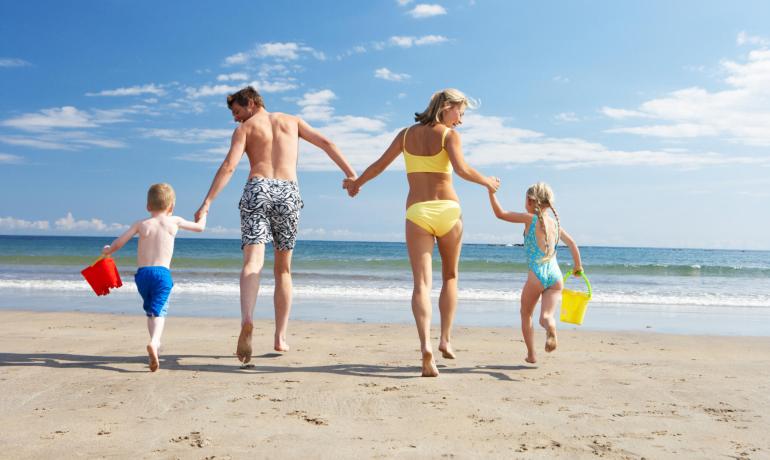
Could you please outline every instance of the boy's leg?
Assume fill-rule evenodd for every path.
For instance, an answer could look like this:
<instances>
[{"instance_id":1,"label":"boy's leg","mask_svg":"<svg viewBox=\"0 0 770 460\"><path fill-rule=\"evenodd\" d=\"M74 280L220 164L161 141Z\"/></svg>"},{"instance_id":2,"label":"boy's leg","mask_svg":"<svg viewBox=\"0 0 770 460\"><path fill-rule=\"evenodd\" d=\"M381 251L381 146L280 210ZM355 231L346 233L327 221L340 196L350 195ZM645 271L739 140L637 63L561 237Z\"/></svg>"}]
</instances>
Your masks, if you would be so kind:
<instances>
[{"instance_id":1,"label":"boy's leg","mask_svg":"<svg viewBox=\"0 0 770 460\"><path fill-rule=\"evenodd\" d=\"M459 260L462 244L463 221L459 219L456 225L446 234L438 239L438 248L442 261L442 287L439 299L439 308L441 320L441 332L439 346L439 350L444 358L451 359L456 358L451 346L451 331L457 305L457 280Z\"/></svg>"},{"instance_id":2,"label":"boy's leg","mask_svg":"<svg viewBox=\"0 0 770 460\"><path fill-rule=\"evenodd\" d=\"M434 237L416 224L406 220L406 242L413 275L412 309L418 331L422 356L422 377L434 377L439 375L432 352L432 347L430 342L431 310L430 294L432 279L432 255L434 243Z\"/></svg>"},{"instance_id":3,"label":"boy's leg","mask_svg":"<svg viewBox=\"0 0 770 460\"><path fill-rule=\"evenodd\" d=\"M542 292L541 313L539 321L540 325L546 330L546 340L545 351L550 352L556 349L558 343L556 333L556 322L554 317L557 304L561 298L562 288L562 283L559 282Z\"/></svg>"},{"instance_id":4,"label":"boy's leg","mask_svg":"<svg viewBox=\"0 0 770 460\"><path fill-rule=\"evenodd\" d=\"M149 358L149 366L151 371L154 372L159 368L159 350L161 343L161 339L165 323L165 317L159 316L147 316L147 325L150 338L150 343L146 346Z\"/></svg>"},{"instance_id":5,"label":"boy's leg","mask_svg":"<svg viewBox=\"0 0 770 460\"><path fill-rule=\"evenodd\" d=\"M275 250L274 255L274 269L275 285L274 300L275 322L274 349L277 351L288 351L290 348L286 341L287 330L292 301L292 286L291 265L293 250Z\"/></svg>"},{"instance_id":6,"label":"boy's leg","mask_svg":"<svg viewBox=\"0 0 770 460\"><path fill-rule=\"evenodd\" d=\"M250 361L252 350L251 345L253 326L253 314L259 289L260 276L264 263L264 244L251 244L243 246L243 252L244 262L240 277L241 330L238 341L236 354L239 360L245 364Z\"/></svg>"},{"instance_id":7,"label":"boy's leg","mask_svg":"<svg viewBox=\"0 0 770 460\"><path fill-rule=\"evenodd\" d=\"M534 344L534 331L532 318L534 310L540 297L542 286L531 271L528 274L528 279L522 289L521 298L521 307L520 311L521 321L521 328L527 351L527 356L524 361L531 363L536 363L536 358Z\"/></svg>"}]
</instances>

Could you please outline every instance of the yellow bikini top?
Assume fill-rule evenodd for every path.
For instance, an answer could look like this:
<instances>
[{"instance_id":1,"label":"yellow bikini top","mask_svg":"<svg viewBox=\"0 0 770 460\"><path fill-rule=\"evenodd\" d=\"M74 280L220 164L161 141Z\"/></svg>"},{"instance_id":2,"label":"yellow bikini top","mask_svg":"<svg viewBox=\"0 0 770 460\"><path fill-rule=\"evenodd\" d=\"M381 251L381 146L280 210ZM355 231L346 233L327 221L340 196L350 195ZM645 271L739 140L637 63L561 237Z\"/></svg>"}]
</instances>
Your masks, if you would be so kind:
<instances>
[{"instance_id":1,"label":"yellow bikini top","mask_svg":"<svg viewBox=\"0 0 770 460\"><path fill-rule=\"evenodd\" d=\"M445 148L445 137L451 128L446 128L442 135L441 149L438 153L429 156L421 155L414 155L409 153L406 149L406 135L409 128L404 131L403 148L403 152L407 174L417 172L425 172L444 173L451 174L453 170L448 154Z\"/></svg>"}]
</instances>

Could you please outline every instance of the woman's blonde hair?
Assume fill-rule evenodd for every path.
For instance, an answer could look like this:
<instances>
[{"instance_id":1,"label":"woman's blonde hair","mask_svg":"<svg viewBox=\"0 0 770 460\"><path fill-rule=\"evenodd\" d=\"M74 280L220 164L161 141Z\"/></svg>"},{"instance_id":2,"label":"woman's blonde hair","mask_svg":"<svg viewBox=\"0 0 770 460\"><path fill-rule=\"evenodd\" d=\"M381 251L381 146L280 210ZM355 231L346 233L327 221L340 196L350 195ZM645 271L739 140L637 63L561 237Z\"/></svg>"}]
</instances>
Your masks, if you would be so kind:
<instances>
[{"instance_id":1,"label":"woman's blonde hair","mask_svg":"<svg viewBox=\"0 0 770 460\"><path fill-rule=\"evenodd\" d=\"M173 188L168 183L158 183L153 185L148 189L147 200L147 206L150 211L165 211L175 204L175 193Z\"/></svg>"},{"instance_id":2,"label":"woman's blonde hair","mask_svg":"<svg viewBox=\"0 0 770 460\"><path fill-rule=\"evenodd\" d=\"M415 121L425 125L430 125L442 122L442 112L451 107L459 104L473 109L479 106L478 101L468 98L462 91L452 88L448 88L433 94L427 108L421 113L415 113Z\"/></svg>"},{"instance_id":3,"label":"woman's blonde hair","mask_svg":"<svg viewBox=\"0 0 770 460\"><path fill-rule=\"evenodd\" d=\"M560 224L559 217L553 204L555 196L553 191L549 185L543 182L539 182L527 188L526 197L534 202L534 209L544 233L545 237L545 252L541 262L547 261L554 257L556 253L556 246L558 245L560 234ZM543 210L548 209L549 207L553 213L557 224L556 231L556 239L552 249L549 244L548 231L543 218Z\"/></svg>"}]
</instances>

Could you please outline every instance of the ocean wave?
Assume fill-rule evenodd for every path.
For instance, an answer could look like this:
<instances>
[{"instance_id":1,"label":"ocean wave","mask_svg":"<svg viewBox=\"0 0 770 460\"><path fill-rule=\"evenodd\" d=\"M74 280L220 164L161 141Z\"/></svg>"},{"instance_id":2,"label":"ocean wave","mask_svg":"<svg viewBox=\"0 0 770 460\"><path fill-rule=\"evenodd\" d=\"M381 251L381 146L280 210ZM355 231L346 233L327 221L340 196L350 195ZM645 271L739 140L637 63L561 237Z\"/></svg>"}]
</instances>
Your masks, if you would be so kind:
<instances>
[{"instance_id":1,"label":"ocean wave","mask_svg":"<svg viewBox=\"0 0 770 460\"><path fill-rule=\"evenodd\" d=\"M770 308L770 295L763 294L751 295L736 295L729 293L687 292L680 295L643 292L595 292L590 303L602 305L649 305L690 306L709 307L714 306ZM299 299L381 301L403 301L407 302L411 299L412 291L409 287L318 285L295 285L293 289L294 296ZM79 293L86 295L91 293L89 286L83 280L0 280L0 290L50 292L57 291L65 295ZM239 296L239 287L237 283L211 282L175 282L174 293L181 295L190 295ZM508 302L518 304L521 290L505 290L465 288L458 291L458 300L463 301L477 301ZM127 292L136 293L134 282L126 281L123 287L118 290L121 294ZM266 284L260 287L260 295L273 295L273 285ZM437 298L440 291L435 288L431 294L433 298Z\"/></svg>"}]
</instances>

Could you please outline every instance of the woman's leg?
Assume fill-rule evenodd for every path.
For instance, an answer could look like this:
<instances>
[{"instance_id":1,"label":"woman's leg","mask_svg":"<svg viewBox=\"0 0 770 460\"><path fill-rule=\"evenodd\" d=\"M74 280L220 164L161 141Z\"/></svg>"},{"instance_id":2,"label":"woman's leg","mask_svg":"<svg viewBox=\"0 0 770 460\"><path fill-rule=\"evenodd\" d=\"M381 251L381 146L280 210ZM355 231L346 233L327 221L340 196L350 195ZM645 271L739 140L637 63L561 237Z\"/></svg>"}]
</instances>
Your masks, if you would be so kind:
<instances>
[{"instance_id":1,"label":"woman's leg","mask_svg":"<svg viewBox=\"0 0 770 460\"><path fill-rule=\"evenodd\" d=\"M532 317L535 308L542 292L542 285L532 272L529 271L527 280L522 288L520 313L521 317L521 328L527 351L526 362L535 363L536 359L534 344L534 331Z\"/></svg>"},{"instance_id":2,"label":"woman's leg","mask_svg":"<svg viewBox=\"0 0 770 460\"><path fill-rule=\"evenodd\" d=\"M430 342L431 308L430 294L432 278L432 254L434 243L434 237L419 226L407 220L406 225L406 242L414 281L412 299L412 309L418 332L423 362L422 367L422 376L438 376L438 371L432 353L432 348Z\"/></svg>"},{"instance_id":3,"label":"woman's leg","mask_svg":"<svg viewBox=\"0 0 770 460\"><path fill-rule=\"evenodd\" d=\"M461 253L463 225L462 220L458 220L455 226L448 233L437 239L442 262L442 287L439 299L439 307L441 319L441 332L439 348L444 358L452 359L456 358L451 346L451 331L457 305L457 285L459 258Z\"/></svg>"}]
</instances>

